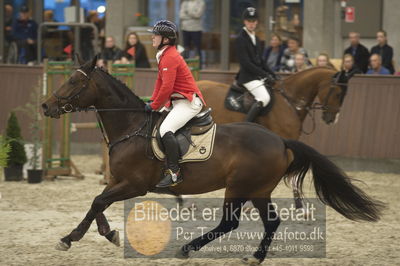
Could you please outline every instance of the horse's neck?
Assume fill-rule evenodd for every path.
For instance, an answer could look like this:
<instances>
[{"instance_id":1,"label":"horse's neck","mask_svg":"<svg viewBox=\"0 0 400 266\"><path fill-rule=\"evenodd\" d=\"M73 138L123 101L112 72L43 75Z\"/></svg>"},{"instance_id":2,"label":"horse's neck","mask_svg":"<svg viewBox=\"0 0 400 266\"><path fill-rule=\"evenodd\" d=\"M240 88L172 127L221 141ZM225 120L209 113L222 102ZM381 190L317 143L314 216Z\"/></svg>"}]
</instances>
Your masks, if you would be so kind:
<instances>
[{"instance_id":1,"label":"horse's neck","mask_svg":"<svg viewBox=\"0 0 400 266\"><path fill-rule=\"evenodd\" d=\"M145 122L146 116L144 112L140 111L101 111L99 114L110 142L114 142L119 140L123 137L137 129ZM115 84L111 84L96 82L96 84L99 96L95 104L96 109L121 109L128 108L140 110L141 106L140 102L137 100L128 100L129 97L125 98L118 97L114 90L121 90L121 88L117 88Z\"/></svg>"},{"instance_id":2,"label":"horse's neck","mask_svg":"<svg viewBox=\"0 0 400 266\"><path fill-rule=\"evenodd\" d=\"M303 73L299 73L298 78L294 77L287 81L286 88L289 95L293 100L295 105L303 107L302 109L298 111L301 120L303 121L307 114L305 107L311 106L315 99L318 94L319 88L321 82L325 77L325 75L320 75L315 71L313 72ZM302 75L304 74L308 75L305 77Z\"/></svg>"}]
</instances>

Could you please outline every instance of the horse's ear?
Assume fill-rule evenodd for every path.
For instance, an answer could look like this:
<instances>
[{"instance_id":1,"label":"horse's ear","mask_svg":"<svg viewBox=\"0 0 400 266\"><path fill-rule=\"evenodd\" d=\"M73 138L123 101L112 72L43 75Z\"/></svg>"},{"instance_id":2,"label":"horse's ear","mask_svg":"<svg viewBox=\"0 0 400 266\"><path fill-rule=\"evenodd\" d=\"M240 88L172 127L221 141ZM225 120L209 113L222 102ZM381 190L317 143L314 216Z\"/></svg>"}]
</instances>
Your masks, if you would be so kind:
<instances>
[{"instance_id":1,"label":"horse's ear","mask_svg":"<svg viewBox=\"0 0 400 266\"><path fill-rule=\"evenodd\" d=\"M96 67L98 59L98 58L97 54L92 60L90 67L90 71L91 71Z\"/></svg>"},{"instance_id":2,"label":"horse's ear","mask_svg":"<svg viewBox=\"0 0 400 266\"><path fill-rule=\"evenodd\" d=\"M75 52L75 56L78 61L79 65L82 66L86 63L84 61L77 52L76 54Z\"/></svg>"}]
</instances>

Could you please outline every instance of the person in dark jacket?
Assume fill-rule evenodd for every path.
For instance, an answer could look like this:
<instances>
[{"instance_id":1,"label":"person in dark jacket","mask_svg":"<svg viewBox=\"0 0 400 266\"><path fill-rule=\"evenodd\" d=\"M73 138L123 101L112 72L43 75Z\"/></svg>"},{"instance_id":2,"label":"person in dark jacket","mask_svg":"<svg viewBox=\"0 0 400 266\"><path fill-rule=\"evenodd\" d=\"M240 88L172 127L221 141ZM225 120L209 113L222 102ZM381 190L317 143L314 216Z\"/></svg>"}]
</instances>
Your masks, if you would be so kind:
<instances>
[{"instance_id":1,"label":"person in dark jacket","mask_svg":"<svg viewBox=\"0 0 400 266\"><path fill-rule=\"evenodd\" d=\"M20 9L19 18L14 21L12 29L12 35L17 44L18 50L18 63L24 64L28 63L32 63L36 58L36 50L37 28L37 23L29 17L29 10L27 6L23 5Z\"/></svg>"},{"instance_id":2,"label":"person in dark jacket","mask_svg":"<svg viewBox=\"0 0 400 266\"><path fill-rule=\"evenodd\" d=\"M138 35L134 32L132 32L127 35L125 48L123 52L123 55L121 61L123 63L135 62L135 66L139 68L150 68L150 64L147 55L146 50L142 43L140 41Z\"/></svg>"},{"instance_id":3,"label":"person in dark jacket","mask_svg":"<svg viewBox=\"0 0 400 266\"><path fill-rule=\"evenodd\" d=\"M276 71L274 72L279 71L281 59L286 46L282 44L282 40L280 36L277 34L272 34L270 42L270 46L267 47L264 52L263 57L264 60L267 65L271 70Z\"/></svg>"},{"instance_id":4,"label":"person in dark jacket","mask_svg":"<svg viewBox=\"0 0 400 266\"><path fill-rule=\"evenodd\" d=\"M394 72L394 68L392 63L393 55L393 48L387 44L387 35L386 31L382 30L381 30L377 32L377 37L378 45L375 46L371 48L371 55L373 54L377 54L381 56L382 62L382 66L388 69L392 75Z\"/></svg>"},{"instance_id":5,"label":"person in dark jacket","mask_svg":"<svg viewBox=\"0 0 400 266\"><path fill-rule=\"evenodd\" d=\"M258 23L258 15L256 9L252 7L248 7L243 13L244 28L240 31L236 40L236 49L240 65L240 69L237 78L237 82L242 85L255 97L256 101L250 109L245 120L249 122L254 121L260 112L270 101L270 97L265 84L269 83L265 81L270 77L275 78L275 74L271 71L265 63L262 57L262 51L263 49L259 40L254 33Z\"/></svg>"},{"instance_id":6,"label":"person in dark jacket","mask_svg":"<svg viewBox=\"0 0 400 266\"><path fill-rule=\"evenodd\" d=\"M105 66L107 63L107 61L111 61L114 63L120 63L123 54L122 50L115 45L115 41L113 37L112 36L108 36L105 42L105 46L100 55L100 59L98 61L97 65L100 66Z\"/></svg>"},{"instance_id":7,"label":"person in dark jacket","mask_svg":"<svg viewBox=\"0 0 400 266\"><path fill-rule=\"evenodd\" d=\"M341 102L343 102L345 95L346 95L348 86L347 85L350 79L356 74L362 74L362 72L354 63L354 59L352 55L350 54L345 54L343 57L341 71L336 73L334 77L336 83L339 83L343 91L342 95L341 96Z\"/></svg>"},{"instance_id":8,"label":"person in dark jacket","mask_svg":"<svg viewBox=\"0 0 400 266\"><path fill-rule=\"evenodd\" d=\"M357 67L364 73L366 73L368 69L370 55L368 49L360 43L360 34L356 32L350 32L349 35L350 44L351 44L344 52L344 54L351 54L354 58L354 62Z\"/></svg>"}]
</instances>

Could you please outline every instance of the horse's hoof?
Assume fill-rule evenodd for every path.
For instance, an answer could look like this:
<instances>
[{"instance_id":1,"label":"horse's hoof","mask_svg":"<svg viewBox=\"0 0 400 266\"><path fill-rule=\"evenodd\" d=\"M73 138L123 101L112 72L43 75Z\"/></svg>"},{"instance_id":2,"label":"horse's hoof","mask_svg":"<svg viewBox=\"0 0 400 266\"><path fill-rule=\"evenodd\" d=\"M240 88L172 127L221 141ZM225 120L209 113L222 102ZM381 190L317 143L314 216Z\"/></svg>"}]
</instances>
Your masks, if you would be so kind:
<instances>
[{"instance_id":1,"label":"horse's hoof","mask_svg":"<svg viewBox=\"0 0 400 266\"><path fill-rule=\"evenodd\" d=\"M111 240L111 244L112 243L118 247L120 246L120 242L119 231L115 230L113 230L114 234Z\"/></svg>"},{"instance_id":2,"label":"horse's hoof","mask_svg":"<svg viewBox=\"0 0 400 266\"><path fill-rule=\"evenodd\" d=\"M105 236L110 242L119 247L120 246L120 242L119 231L115 230L111 231L107 234Z\"/></svg>"},{"instance_id":3,"label":"horse's hoof","mask_svg":"<svg viewBox=\"0 0 400 266\"><path fill-rule=\"evenodd\" d=\"M63 251L67 251L70 247L71 246L66 243L62 241L60 241L55 247L56 250Z\"/></svg>"},{"instance_id":4,"label":"horse's hoof","mask_svg":"<svg viewBox=\"0 0 400 266\"><path fill-rule=\"evenodd\" d=\"M243 260L241 260L243 264L250 265L259 265L261 264L260 260L252 256L247 256L243 258L241 259Z\"/></svg>"},{"instance_id":5,"label":"horse's hoof","mask_svg":"<svg viewBox=\"0 0 400 266\"><path fill-rule=\"evenodd\" d=\"M180 248L176 253L175 257L179 259L188 259L189 257L189 252L184 251Z\"/></svg>"}]
</instances>

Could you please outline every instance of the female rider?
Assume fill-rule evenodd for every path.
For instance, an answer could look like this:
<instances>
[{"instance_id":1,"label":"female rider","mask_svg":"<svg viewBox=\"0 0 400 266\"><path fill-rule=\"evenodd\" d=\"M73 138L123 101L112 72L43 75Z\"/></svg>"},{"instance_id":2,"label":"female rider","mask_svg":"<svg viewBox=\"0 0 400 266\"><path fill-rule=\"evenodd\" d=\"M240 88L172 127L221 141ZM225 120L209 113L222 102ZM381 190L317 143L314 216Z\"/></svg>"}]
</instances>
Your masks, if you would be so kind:
<instances>
[{"instance_id":1,"label":"female rider","mask_svg":"<svg viewBox=\"0 0 400 266\"><path fill-rule=\"evenodd\" d=\"M177 39L177 29L174 23L167 20L161 20L156 23L151 31L153 33L152 38L152 46L158 50L156 56L158 64L158 75L154 91L149 103L146 104L145 111L149 112L158 110L164 107L170 107L171 110L162 123L160 127L160 133L166 156L166 167L161 180L156 186L159 187L166 187L177 184L183 180L178 163L179 157L179 148L174 133L201 111L205 103L201 93L197 86L189 68L175 46Z\"/></svg>"}]
</instances>

